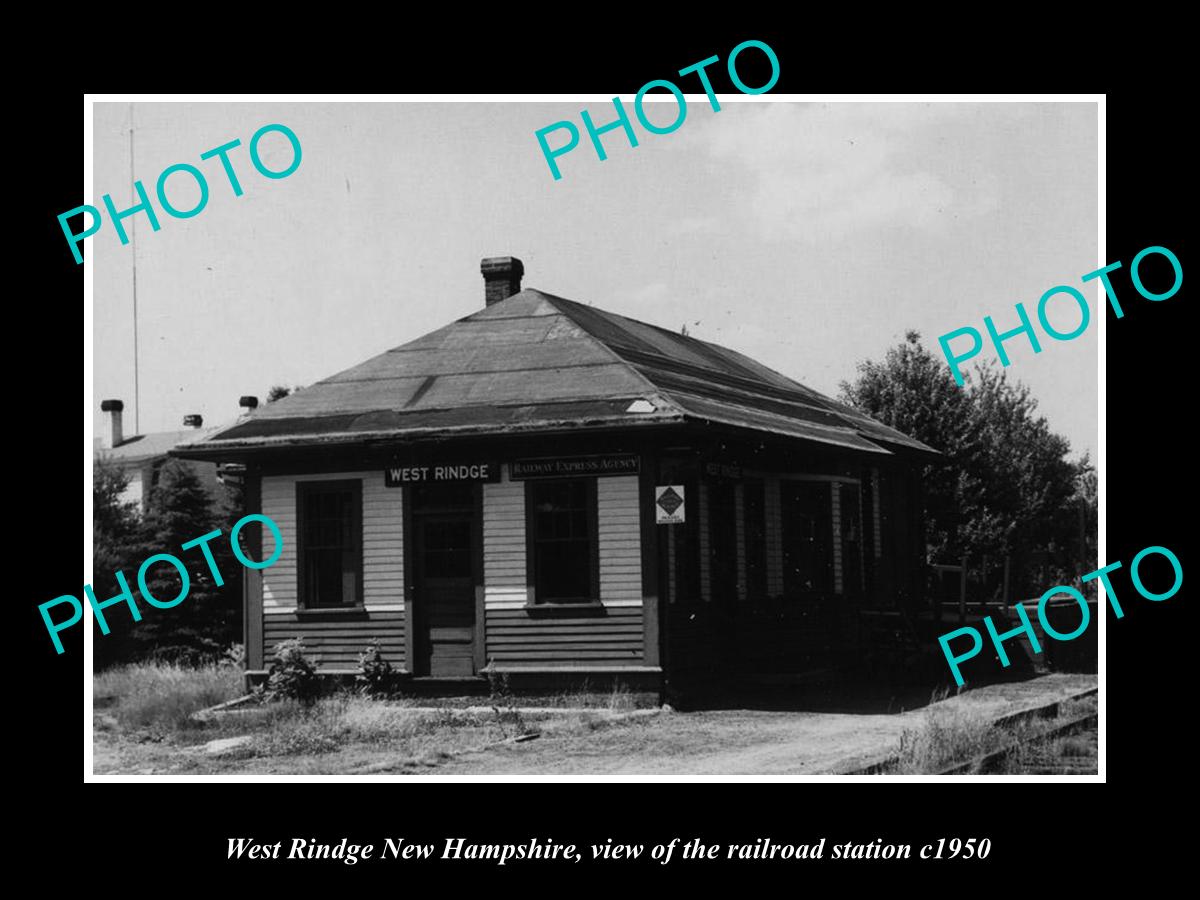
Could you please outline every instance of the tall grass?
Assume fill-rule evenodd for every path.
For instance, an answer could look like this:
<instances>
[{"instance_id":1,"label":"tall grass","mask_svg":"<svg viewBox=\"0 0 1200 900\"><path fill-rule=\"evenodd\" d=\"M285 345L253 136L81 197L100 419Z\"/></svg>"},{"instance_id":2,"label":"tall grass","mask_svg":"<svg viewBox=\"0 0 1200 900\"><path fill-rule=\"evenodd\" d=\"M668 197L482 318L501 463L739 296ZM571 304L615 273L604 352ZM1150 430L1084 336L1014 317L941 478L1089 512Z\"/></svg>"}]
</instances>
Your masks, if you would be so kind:
<instances>
[{"instance_id":1,"label":"tall grass","mask_svg":"<svg viewBox=\"0 0 1200 900\"><path fill-rule=\"evenodd\" d=\"M319 698L312 704L290 699L250 705L200 721L191 718L195 712L242 695L242 669L227 665L188 666L148 661L99 672L93 682L94 709L98 715L98 728L119 740L123 760L142 759L161 765L163 742L193 751L214 737L249 737L248 741L224 750L226 765L241 760L291 757L290 765L315 766L314 772L335 762L318 762L339 753L376 755L379 770L435 765L454 755L477 750L511 736L511 730L494 715L445 705L435 710L414 710L408 702L385 702L348 691ZM632 695L623 685L610 692L559 696L560 702L589 706L593 711L580 713L566 708L561 714L520 710L513 696L496 708L508 715L510 704L521 724L517 734L549 728L562 733L593 730L613 724L603 711L633 708Z\"/></svg>"},{"instance_id":2,"label":"tall grass","mask_svg":"<svg viewBox=\"0 0 1200 900\"><path fill-rule=\"evenodd\" d=\"M422 744L422 738L438 735L440 745L457 750L476 746L490 739L490 717L443 708L435 712L414 713L403 707L393 706L350 694L339 694L320 700L310 708L293 701L266 705L242 724L253 722L252 740L240 755L266 757L330 753L350 745L362 745L409 751Z\"/></svg>"},{"instance_id":3,"label":"tall grass","mask_svg":"<svg viewBox=\"0 0 1200 900\"><path fill-rule=\"evenodd\" d=\"M191 714L207 707L236 698L243 693L241 669L233 666L213 665L194 667L171 664L147 662L121 666L95 674L93 685L93 701L95 710L108 712L126 730L148 729L162 731L182 730L189 727Z\"/></svg>"},{"instance_id":4,"label":"tall grass","mask_svg":"<svg viewBox=\"0 0 1200 900\"><path fill-rule=\"evenodd\" d=\"M922 725L915 729L906 729L901 735L899 749L899 761L892 773L897 774L927 774L934 773L953 763L964 761L994 748L999 737L989 717L968 709L941 704L948 691L934 692L931 704L926 710Z\"/></svg>"},{"instance_id":5,"label":"tall grass","mask_svg":"<svg viewBox=\"0 0 1200 900\"><path fill-rule=\"evenodd\" d=\"M638 699L626 684L619 681L615 682L610 690L592 689L586 678L577 689L563 691L547 698L543 701L531 700L528 705L543 705L551 707L582 709L602 709L615 712L632 710L638 707Z\"/></svg>"}]
</instances>

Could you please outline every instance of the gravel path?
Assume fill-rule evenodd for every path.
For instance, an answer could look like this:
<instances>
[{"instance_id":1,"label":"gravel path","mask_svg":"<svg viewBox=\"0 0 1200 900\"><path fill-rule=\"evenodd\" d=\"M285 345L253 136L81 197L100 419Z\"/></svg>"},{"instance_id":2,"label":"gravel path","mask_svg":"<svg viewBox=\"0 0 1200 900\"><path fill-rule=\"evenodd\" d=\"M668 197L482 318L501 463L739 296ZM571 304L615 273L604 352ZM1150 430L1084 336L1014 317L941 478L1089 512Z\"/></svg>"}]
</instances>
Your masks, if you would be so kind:
<instances>
[{"instance_id":1,"label":"gravel path","mask_svg":"<svg viewBox=\"0 0 1200 900\"><path fill-rule=\"evenodd\" d=\"M603 729L583 735L550 735L524 744L504 746L446 761L433 775L552 775L593 774L611 776L649 775L667 777L679 775L745 776L818 774L846 770L870 761L892 750L904 729L919 727L926 712L920 709L898 714L865 714L781 711L729 710L662 714L637 720L627 726ZM1095 675L1049 675L1026 681L985 686L945 700L943 704L963 707L991 718L1095 687Z\"/></svg>"}]
</instances>

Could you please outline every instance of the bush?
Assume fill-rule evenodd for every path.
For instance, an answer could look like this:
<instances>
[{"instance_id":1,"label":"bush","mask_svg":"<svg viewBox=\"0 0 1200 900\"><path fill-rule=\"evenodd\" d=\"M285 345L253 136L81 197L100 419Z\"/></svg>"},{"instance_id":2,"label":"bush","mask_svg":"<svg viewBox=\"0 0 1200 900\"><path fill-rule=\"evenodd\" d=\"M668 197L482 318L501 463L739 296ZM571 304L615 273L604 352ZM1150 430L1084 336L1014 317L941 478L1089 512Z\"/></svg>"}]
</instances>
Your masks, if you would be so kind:
<instances>
[{"instance_id":1,"label":"bush","mask_svg":"<svg viewBox=\"0 0 1200 900\"><path fill-rule=\"evenodd\" d=\"M364 694L374 697L386 697L394 691L396 684L396 674L390 663L383 657L381 643L378 639L371 639L367 648L359 657L359 673L355 679Z\"/></svg>"},{"instance_id":2,"label":"bush","mask_svg":"<svg viewBox=\"0 0 1200 900\"><path fill-rule=\"evenodd\" d=\"M267 685L267 694L272 699L295 699L307 704L315 702L320 690L320 683L315 668L306 656L302 637L283 641L277 644L274 651L274 661L269 670Z\"/></svg>"}]
</instances>

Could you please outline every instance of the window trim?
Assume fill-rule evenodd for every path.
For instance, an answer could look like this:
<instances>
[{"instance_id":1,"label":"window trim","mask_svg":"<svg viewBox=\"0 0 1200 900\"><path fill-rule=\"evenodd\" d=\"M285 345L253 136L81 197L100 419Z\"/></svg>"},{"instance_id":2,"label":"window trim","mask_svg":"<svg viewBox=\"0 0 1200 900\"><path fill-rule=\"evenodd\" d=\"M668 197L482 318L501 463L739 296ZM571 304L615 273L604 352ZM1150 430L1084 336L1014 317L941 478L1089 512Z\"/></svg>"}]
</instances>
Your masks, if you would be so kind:
<instances>
[{"instance_id":1,"label":"window trim","mask_svg":"<svg viewBox=\"0 0 1200 900\"><path fill-rule=\"evenodd\" d=\"M296 524L297 540L296 573L297 611L309 615L328 615L337 613L361 611L365 609L363 577L363 508L361 479L337 479L333 480L309 480L296 482ZM345 491L349 490L352 495L351 507L353 519L351 531L356 538L354 549L354 566L356 595L352 603L345 603L335 606L314 606L309 604L306 570L306 507L310 495L323 492Z\"/></svg>"},{"instance_id":2,"label":"window trim","mask_svg":"<svg viewBox=\"0 0 1200 900\"><path fill-rule=\"evenodd\" d=\"M526 607L530 611L553 610L565 611L603 608L600 590L600 558L599 535L598 479L595 475L578 477L535 479L525 480L526 587L527 594ZM589 584L590 596L577 598L557 598L541 601L537 598L536 571L537 538L536 533L536 512L534 502L535 486L555 483L584 482L589 526Z\"/></svg>"},{"instance_id":3,"label":"window trim","mask_svg":"<svg viewBox=\"0 0 1200 900\"><path fill-rule=\"evenodd\" d=\"M840 547L840 560L842 589L839 595L845 599L863 603L869 596L866 567L867 545L865 522L864 487L861 481L844 480L836 484L840 515L839 521L840 527L837 537ZM858 527L858 560L857 573L853 572L847 561L847 552L846 525L849 518L848 511L855 517ZM845 491L848 489L852 490L856 504L845 504Z\"/></svg>"}]
</instances>

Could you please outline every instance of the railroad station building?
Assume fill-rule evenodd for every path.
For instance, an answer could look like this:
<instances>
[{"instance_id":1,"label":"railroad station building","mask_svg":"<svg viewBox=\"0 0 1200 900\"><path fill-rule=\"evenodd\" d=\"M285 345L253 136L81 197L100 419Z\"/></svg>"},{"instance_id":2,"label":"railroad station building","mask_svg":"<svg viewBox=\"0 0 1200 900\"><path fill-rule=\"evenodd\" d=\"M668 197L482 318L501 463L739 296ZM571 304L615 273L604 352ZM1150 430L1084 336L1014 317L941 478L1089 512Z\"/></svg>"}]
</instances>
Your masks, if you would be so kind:
<instances>
[{"instance_id":1,"label":"railroad station building","mask_svg":"<svg viewBox=\"0 0 1200 900\"><path fill-rule=\"evenodd\" d=\"M476 312L264 407L171 452L185 458L243 466L247 512L264 512L282 529L282 556L262 572L246 570L245 629L249 675L262 678L277 641L302 636L321 672L348 674L372 638L393 666L417 679L478 678L488 670L508 672L513 679L618 679L645 689L661 689L665 680L798 673L837 666L861 645L860 611L905 609L921 603L923 547L919 472L933 450L730 349L522 286L521 260L505 257L483 260L484 302ZM270 531L249 538L248 552L258 560L272 552Z\"/></svg>"}]
</instances>

